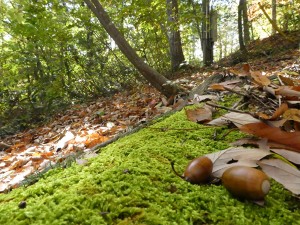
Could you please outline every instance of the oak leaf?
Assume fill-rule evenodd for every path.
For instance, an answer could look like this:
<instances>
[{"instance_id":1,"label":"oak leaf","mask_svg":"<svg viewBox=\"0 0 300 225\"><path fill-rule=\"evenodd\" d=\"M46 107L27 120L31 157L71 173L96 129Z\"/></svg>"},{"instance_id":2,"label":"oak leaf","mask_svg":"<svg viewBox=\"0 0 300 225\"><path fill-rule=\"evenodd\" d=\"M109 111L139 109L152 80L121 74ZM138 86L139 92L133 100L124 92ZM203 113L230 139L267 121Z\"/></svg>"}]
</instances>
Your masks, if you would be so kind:
<instances>
[{"instance_id":1,"label":"oak leaf","mask_svg":"<svg viewBox=\"0 0 300 225\"><path fill-rule=\"evenodd\" d=\"M258 164L267 175L271 177L275 180L280 183L287 189L298 196L300 193L300 171L296 168L278 159L266 159L259 162L258 163Z\"/></svg>"},{"instance_id":2,"label":"oak leaf","mask_svg":"<svg viewBox=\"0 0 300 225\"><path fill-rule=\"evenodd\" d=\"M279 128L275 127L272 127L262 122L258 122L256 123L252 123L246 124L238 128L242 131L246 133L258 136L263 138L267 138L269 140L282 144L292 147L295 151L300 152L300 132L296 131L297 132L289 132L283 131Z\"/></svg>"}]
</instances>

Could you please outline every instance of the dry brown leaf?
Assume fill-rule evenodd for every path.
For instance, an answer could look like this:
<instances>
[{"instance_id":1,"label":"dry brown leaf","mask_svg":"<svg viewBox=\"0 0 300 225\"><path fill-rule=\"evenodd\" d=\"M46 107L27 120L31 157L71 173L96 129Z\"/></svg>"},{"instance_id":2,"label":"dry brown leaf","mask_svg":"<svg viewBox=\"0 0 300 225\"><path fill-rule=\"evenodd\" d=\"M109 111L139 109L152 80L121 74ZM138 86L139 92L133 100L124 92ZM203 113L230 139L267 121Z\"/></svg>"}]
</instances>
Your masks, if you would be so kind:
<instances>
[{"instance_id":1,"label":"dry brown leaf","mask_svg":"<svg viewBox=\"0 0 300 225\"><path fill-rule=\"evenodd\" d=\"M97 137L89 138L85 143L85 145L87 148L91 148L100 143L107 141L109 138L106 136L102 136L98 135Z\"/></svg>"},{"instance_id":2,"label":"dry brown leaf","mask_svg":"<svg viewBox=\"0 0 300 225\"><path fill-rule=\"evenodd\" d=\"M272 116L267 115L261 112L258 112L257 115L260 118L267 120L274 120L280 117L284 112L288 110L288 106L287 103L284 103L280 105L273 114Z\"/></svg>"},{"instance_id":3,"label":"dry brown leaf","mask_svg":"<svg viewBox=\"0 0 300 225\"><path fill-rule=\"evenodd\" d=\"M8 187L9 188L7 183L0 182L0 193L5 192L7 189L8 191Z\"/></svg>"},{"instance_id":4,"label":"dry brown leaf","mask_svg":"<svg viewBox=\"0 0 300 225\"><path fill-rule=\"evenodd\" d=\"M266 156L271 154L271 152L267 150L259 149L255 148L251 149L251 148L236 147L232 147L215 153L207 154L206 156L212 160L214 165L213 167L213 171L212 173L214 177L216 177L220 178L225 170L230 167L239 165L244 166L253 167L257 167L257 166L256 162L262 158Z\"/></svg>"},{"instance_id":5,"label":"dry brown leaf","mask_svg":"<svg viewBox=\"0 0 300 225\"><path fill-rule=\"evenodd\" d=\"M296 109L289 109L285 111L283 115L283 118L288 120L292 120L295 121L300 122L300 110Z\"/></svg>"},{"instance_id":6,"label":"dry brown leaf","mask_svg":"<svg viewBox=\"0 0 300 225\"><path fill-rule=\"evenodd\" d=\"M276 119L288 110L288 106L287 103L282 103L276 110L270 119Z\"/></svg>"},{"instance_id":7,"label":"dry brown leaf","mask_svg":"<svg viewBox=\"0 0 300 225\"><path fill-rule=\"evenodd\" d=\"M258 163L258 164L267 175L271 177L275 180L280 183L288 190L297 195L299 195L300 193L300 171L294 167L278 159L266 159L259 162Z\"/></svg>"},{"instance_id":8,"label":"dry brown leaf","mask_svg":"<svg viewBox=\"0 0 300 225\"><path fill-rule=\"evenodd\" d=\"M267 139L254 138L252 137L250 138L243 138L231 143L231 146L236 146L234 147L246 145L256 146L256 148L264 149L265 150L269 150L268 141Z\"/></svg>"},{"instance_id":9,"label":"dry brown leaf","mask_svg":"<svg viewBox=\"0 0 300 225\"><path fill-rule=\"evenodd\" d=\"M9 182L9 186L13 186L13 187L19 184L20 184L20 182L24 180L26 176L30 175L34 170L35 169L31 166L29 166L25 168L24 169L21 173L17 173L17 175Z\"/></svg>"},{"instance_id":10,"label":"dry brown leaf","mask_svg":"<svg viewBox=\"0 0 300 225\"><path fill-rule=\"evenodd\" d=\"M201 102L207 100L216 100L219 98L215 95L201 95L195 94L193 100L195 102Z\"/></svg>"},{"instance_id":11,"label":"dry brown leaf","mask_svg":"<svg viewBox=\"0 0 300 225\"><path fill-rule=\"evenodd\" d=\"M178 99L176 103L172 105L172 108L178 110L179 110L185 107L188 103L188 101L182 98L181 98L179 99Z\"/></svg>"},{"instance_id":12,"label":"dry brown leaf","mask_svg":"<svg viewBox=\"0 0 300 225\"><path fill-rule=\"evenodd\" d=\"M278 87L275 91L276 96L277 95L280 95L288 97L300 97L300 86L282 86Z\"/></svg>"},{"instance_id":13,"label":"dry brown leaf","mask_svg":"<svg viewBox=\"0 0 300 225\"><path fill-rule=\"evenodd\" d=\"M272 127L283 127L287 121L286 119L282 119L278 120L269 120L265 121L266 123L267 124L271 126Z\"/></svg>"},{"instance_id":14,"label":"dry brown leaf","mask_svg":"<svg viewBox=\"0 0 300 225\"><path fill-rule=\"evenodd\" d=\"M223 85L219 84L218 84L214 83L216 84L211 84L209 87L209 89L214 90L225 91L225 89Z\"/></svg>"},{"instance_id":15,"label":"dry brown leaf","mask_svg":"<svg viewBox=\"0 0 300 225\"><path fill-rule=\"evenodd\" d=\"M235 91L239 91L241 88L237 85L242 82L241 81L240 79L236 79L234 80L230 80L218 83L212 84L209 86L209 89L214 90L218 90L223 91L227 89L234 89Z\"/></svg>"},{"instance_id":16,"label":"dry brown leaf","mask_svg":"<svg viewBox=\"0 0 300 225\"><path fill-rule=\"evenodd\" d=\"M0 142L0 151L3 151L11 147L11 145L9 145L3 142Z\"/></svg>"},{"instance_id":17,"label":"dry brown leaf","mask_svg":"<svg viewBox=\"0 0 300 225\"><path fill-rule=\"evenodd\" d=\"M269 140L282 144L289 146L290 146L296 150L294 151L300 152L300 132L296 131L297 132L287 132L283 131L279 128L275 127L272 127L262 122L257 122L259 123L252 123L246 124L238 128L240 129L240 130L249 134L255 135L263 138L267 138Z\"/></svg>"},{"instance_id":18,"label":"dry brown leaf","mask_svg":"<svg viewBox=\"0 0 300 225\"><path fill-rule=\"evenodd\" d=\"M250 74L252 78L253 78L255 83L261 86L268 86L271 82L268 77L267 77L263 75L262 74L260 71L251 71Z\"/></svg>"},{"instance_id":19,"label":"dry brown leaf","mask_svg":"<svg viewBox=\"0 0 300 225\"><path fill-rule=\"evenodd\" d=\"M250 75L249 71L250 73L250 68L249 64L245 64L241 70L231 69L229 69L229 72L237 76L242 77L248 76Z\"/></svg>"},{"instance_id":20,"label":"dry brown leaf","mask_svg":"<svg viewBox=\"0 0 300 225\"><path fill-rule=\"evenodd\" d=\"M290 150L282 149L272 149L270 150L282 156L291 162L295 164L296 164L300 165L300 153L291 151Z\"/></svg>"},{"instance_id":21,"label":"dry brown leaf","mask_svg":"<svg viewBox=\"0 0 300 225\"><path fill-rule=\"evenodd\" d=\"M188 119L193 122L200 123L204 123L210 121L211 121L212 117L212 108L206 105L205 106L201 108L191 109L186 109L185 111Z\"/></svg>"},{"instance_id":22,"label":"dry brown leaf","mask_svg":"<svg viewBox=\"0 0 300 225\"><path fill-rule=\"evenodd\" d=\"M261 121L257 119L250 115L246 113L244 113L230 112L216 119L209 122L208 125L213 125L218 126L227 125L228 123L228 121L230 121L236 125L238 127L239 127L245 124L252 123L260 122Z\"/></svg>"},{"instance_id":23,"label":"dry brown leaf","mask_svg":"<svg viewBox=\"0 0 300 225\"><path fill-rule=\"evenodd\" d=\"M67 131L63 138L59 140L55 147L56 150L60 149L64 149L68 144L68 142L75 138L74 134L72 132L68 131Z\"/></svg>"},{"instance_id":24,"label":"dry brown leaf","mask_svg":"<svg viewBox=\"0 0 300 225\"><path fill-rule=\"evenodd\" d=\"M278 78L286 85L290 86L294 86L294 81L291 79L290 78L279 75Z\"/></svg>"},{"instance_id":25,"label":"dry brown leaf","mask_svg":"<svg viewBox=\"0 0 300 225\"><path fill-rule=\"evenodd\" d=\"M289 146L282 144L271 141L268 141L268 145L270 149L283 149L295 152L297 152L297 149L290 146Z\"/></svg>"},{"instance_id":26,"label":"dry brown leaf","mask_svg":"<svg viewBox=\"0 0 300 225\"><path fill-rule=\"evenodd\" d=\"M250 65L248 63L244 63L246 64L243 64L242 69L244 72L248 72L249 73L251 69Z\"/></svg>"},{"instance_id":27,"label":"dry brown leaf","mask_svg":"<svg viewBox=\"0 0 300 225\"><path fill-rule=\"evenodd\" d=\"M270 116L262 112L258 112L257 111L256 116L261 119L266 120L270 119Z\"/></svg>"},{"instance_id":28,"label":"dry brown leaf","mask_svg":"<svg viewBox=\"0 0 300 225\"><path fill-rule=\"evenodd\" d=\"M263 89L264 91L274 96L276 96L276 93L274 92L276 92L273 88L268 86L264 86Z\"/></svg>"}]
</instances>

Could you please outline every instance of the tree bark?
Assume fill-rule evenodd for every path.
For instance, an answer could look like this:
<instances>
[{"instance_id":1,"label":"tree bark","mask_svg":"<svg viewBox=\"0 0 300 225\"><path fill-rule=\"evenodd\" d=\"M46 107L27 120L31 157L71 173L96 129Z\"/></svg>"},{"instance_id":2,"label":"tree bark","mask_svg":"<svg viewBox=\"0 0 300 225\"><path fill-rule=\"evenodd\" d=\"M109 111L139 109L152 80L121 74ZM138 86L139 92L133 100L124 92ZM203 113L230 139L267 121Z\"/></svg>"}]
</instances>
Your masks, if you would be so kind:
<instances>
[{"instance_id":1,"label":"tree bark","mask_svg":"<svg viewBox=\"0 0 300 225\"><path fill-rule=\"evenodd\" d=\"M245 45L249 44L250 40L250 33L248 17L247 8L247 0L241 0L242 13L243 17L243 23L244 39L244 43Z\"/></svg>"},{"instance_id":2,"label":"tree bark","mask_svg":"<svg viewBox=\"0 0 300 225\"><path fill-rule=\"evenodd\" d=\"M136 52L129 44L124 37L116 27L111 20L109 16L104 9L98 0L84 0L84 1L97 18L107 32L112 38L115 42L121 51L135 67L146 79L154 87L164 95L170 97L175 95L183 91L183 89L171 82L166 78L148 65L138 56Z\"/></svg>"},{"instance_id":3,"label":"tree bark","mask_svg":"<svg viewBox=\"0 0 300 225\"><path fill-rule=\"evenodd\" d=\"M276 10L276 0L272 0L272 18L273 24L277 24L276 15L277 17L276 13L277 15ZM274 26L272 26L272 34L275 34L276 32L276 28L275 30Z\"/></svg>"},{"instance_id":4,"label":"tree bark","mask_svg":"<svg viewBox=\"0 0 300 225\"><path fill-rule=\"evenodd\" d=\"M211 0L203 0L202 5L202 12L204 16L202 23L202 37L201 42L203 54L203 61L205 66L210 66L213 62L213 47L214 43L212 38L211 29L210 9L209 2Z\"/></svg>"},{"instance_id":5,"label":"tree bark","mask_svg":"<svg viewBox=\"0 0 300 225\"><path fill-rule=\"evenodd\" d=\"M242 16L242 4L243 0L240 0L238 7L238 34L239 40L240 50L245 57L247 53L247 52L244 41L243 33Z\"/></svg>"},{"instance_id":6,"label":"tree bark","mask_svg":"<svg viewBox=\"0 0 300 225\"><path fill-rule=\"evenodd\" d=\"M168 19L170 30L169 28L168 37L170 49L171 63L171 70L174 71L178 70L181 63L185 61L184 54L183 54L181 38L179 29L178 12L178 4L177 0L166 0L167 12Z\"/></svg>"}]
</instances>

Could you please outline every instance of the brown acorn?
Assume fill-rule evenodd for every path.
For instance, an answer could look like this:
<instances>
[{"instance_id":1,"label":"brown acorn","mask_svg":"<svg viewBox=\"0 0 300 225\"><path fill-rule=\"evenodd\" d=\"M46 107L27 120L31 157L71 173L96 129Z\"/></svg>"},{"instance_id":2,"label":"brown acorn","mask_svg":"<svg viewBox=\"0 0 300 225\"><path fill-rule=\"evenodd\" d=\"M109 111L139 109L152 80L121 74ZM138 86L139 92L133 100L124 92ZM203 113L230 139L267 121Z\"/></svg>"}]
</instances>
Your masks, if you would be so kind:
<instances>
[{"instance_id":1,"label":"brown acorn","mask_svg":"<svg viewBox=\"0 0 300 225\"><path fill-rule=\"evenodd\" d=\"M174 163L171 164L173 170L176 175L189 182L193 184L202 184L207 183L210 179L213 167L213 163L212 162L208 157L202 156L197 158L196 158L191 161L186 168L183 175L180 175L175 171L174 167Z\"/></svg>"},{"instance_id":2,"label":"brown acorn","mask_svg":"<svg viewBox=\"0 0 300 225\"><path fill-rule=\"evenodd\" d=\"M222 182L226 189L233 195L240 198L251 200L263 200L266 195L270 189L270 182L268 176L263 172L257 169L249 167L243 166L236 166L229 168L223 173L222 178Z\"/></svg>"}]
</instances>

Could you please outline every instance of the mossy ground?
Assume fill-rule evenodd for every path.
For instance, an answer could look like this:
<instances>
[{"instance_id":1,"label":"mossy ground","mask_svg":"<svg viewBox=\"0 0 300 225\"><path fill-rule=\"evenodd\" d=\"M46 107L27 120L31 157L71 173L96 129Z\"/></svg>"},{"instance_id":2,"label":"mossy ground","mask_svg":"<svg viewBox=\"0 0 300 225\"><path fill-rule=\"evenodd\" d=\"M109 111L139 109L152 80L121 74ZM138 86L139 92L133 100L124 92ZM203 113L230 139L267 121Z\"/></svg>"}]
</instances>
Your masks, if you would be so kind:
<instances>
[{"instance_id":1,"label":"mossy ground","mask_svg":"<svg viewBox=\"0 0 300 225\"><path fill-rule=\"evenodd\" d=\"M171 169L170 161L175 161L175 165L178 171L183 171L188 162L195 157L227 148L231 142L242 135L238 132L232 132L224 138L218 138L228 131L226 129L205 127L187 120L184 110L156 123L152 126L124 138L102 149L98 156L90 160L87 165L79 165L75 163L66 169L55 169L48 172L43 179L31 186L18 188L7 194L0 194L0 224L49 224L53 225L72 224L148 224L152 225L177 224L220 224L225 225L270 224L274 225L293 224L300 224L300 203L293 198L290 193L277 183L272 180L272 188L266 199L266 207L261 207L247 201L240 201L232 197L222 185L207 185L199 186L190 184L175 176ZM17 207L21 201L26 201L27 205L24 209ZM215 134L218 140L214 140Z\"/></svg>"}]
</instances>

